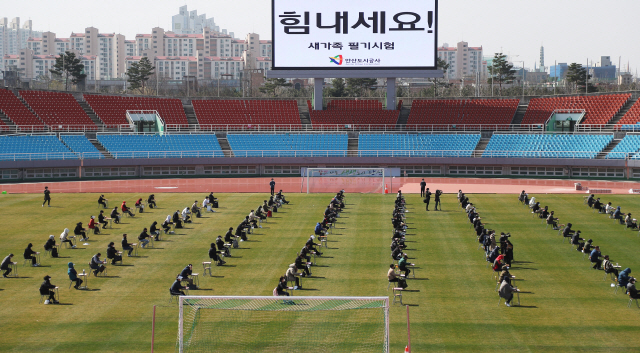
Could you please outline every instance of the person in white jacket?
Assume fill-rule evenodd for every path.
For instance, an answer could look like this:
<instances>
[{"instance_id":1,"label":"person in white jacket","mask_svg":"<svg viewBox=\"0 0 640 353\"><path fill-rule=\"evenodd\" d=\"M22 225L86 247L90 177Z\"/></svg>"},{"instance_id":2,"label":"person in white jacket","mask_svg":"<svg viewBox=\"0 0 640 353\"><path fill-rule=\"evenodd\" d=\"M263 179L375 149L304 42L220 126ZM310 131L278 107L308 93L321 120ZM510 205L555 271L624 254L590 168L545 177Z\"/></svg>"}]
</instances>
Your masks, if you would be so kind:
<instances>
[{"instance_id":1,"label":"person in white jacket","mask_svg":"<svg viewBox=\"0 0 640 353\"><path fill-rule=\"evenodd\" d=\"M65 242L71 245L71 248L76 248L76 245L73 245L72 241L68 238L73 238L74 236L69 237L69 229L67 228L66 227L60 235L61 246Z\"/></svg>"},{"instance_id":2,"label":"person in white jacket","mask_svg":"<svg viewBox=\"0 0 640 353\"><path fill-rule=\"evenodd\" d=\"M191 212L189 207L185 207L181 212L183 220L186 223L191 223Z\"/></svg>"}]
</instances>

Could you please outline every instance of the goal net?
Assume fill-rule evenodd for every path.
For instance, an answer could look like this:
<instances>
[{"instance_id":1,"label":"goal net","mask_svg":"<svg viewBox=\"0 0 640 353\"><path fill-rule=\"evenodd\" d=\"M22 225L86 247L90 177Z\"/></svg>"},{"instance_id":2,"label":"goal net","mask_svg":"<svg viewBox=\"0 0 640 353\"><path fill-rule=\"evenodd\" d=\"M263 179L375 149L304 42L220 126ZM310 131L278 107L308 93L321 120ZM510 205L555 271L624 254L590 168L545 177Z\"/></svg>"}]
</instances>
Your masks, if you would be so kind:
<instances>
[{"instance_id":1,"label":"goal net","mask_svg":"<svg viewBox=\"0 0 640 353\"><path fill-rule=\"evenodd\" d=\"M179 329L176 351L180 353L201 352L298 352L302 353L319 352L389 352L389 297L307 297L191 296L181 296L179 303Z\"/></svg>"},{"instance_id":2,"label":"goal net","mask_svg":"<svg viewBox=\"0 0 640 353\"><path fill-rule=\"evenodd\" d=\"M384 193L385 173L385 168L303 168L303 172L302 191L306 190L307 193L335 193L343 189L348 193Z\"/></svg>"}]
</instances>

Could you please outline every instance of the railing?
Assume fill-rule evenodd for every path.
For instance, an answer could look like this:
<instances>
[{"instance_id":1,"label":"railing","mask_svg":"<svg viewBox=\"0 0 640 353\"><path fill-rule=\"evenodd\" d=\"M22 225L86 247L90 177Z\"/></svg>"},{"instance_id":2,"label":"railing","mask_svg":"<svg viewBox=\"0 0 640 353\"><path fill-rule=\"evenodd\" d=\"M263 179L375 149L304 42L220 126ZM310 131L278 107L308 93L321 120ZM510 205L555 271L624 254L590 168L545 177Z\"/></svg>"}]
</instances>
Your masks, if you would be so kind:
<instances>
[{"instance_id":1,"label":"railing","mask_svg":"<svg viewBox=\"0 0 640 353\"><path fill-rule=\"evenodd\" d=\"M630 153L624 152L607 152L567 151L497 151L487 150L483 151L471 150L336 150L275 150L271 151L253 150L212 151L109 151L110 155L116 159L153 159L176 158L230 158L273 157L278 158L291 157L369 157L452 158L508 158L589 159L600 158L624 160L629 159L640 159L640 155L635 152ZM100 152L87 152L83 153L69 152L60 152L58 153L10 153L0 154L0 161L61 160L100 159L105 158Z\"/></svg>"}]
</instances>

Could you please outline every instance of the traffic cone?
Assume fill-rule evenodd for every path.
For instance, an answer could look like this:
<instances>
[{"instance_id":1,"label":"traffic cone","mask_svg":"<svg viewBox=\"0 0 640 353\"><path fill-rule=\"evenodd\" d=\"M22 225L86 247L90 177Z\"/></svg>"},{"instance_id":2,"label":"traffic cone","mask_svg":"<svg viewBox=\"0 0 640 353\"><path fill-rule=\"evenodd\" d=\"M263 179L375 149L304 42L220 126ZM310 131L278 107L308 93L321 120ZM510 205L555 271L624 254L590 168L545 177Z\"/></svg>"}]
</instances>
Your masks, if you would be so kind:
<instances>
[{"instance_id":1,"label":"traffic cone","mask_svg":"<svg viewBox=\"0 0 640 353\"><path fill-rule=\"evenodd\" d=\"M405 353L409 353L410 352L408 346L405 346L405 350L404 351Z\"/></svg>"},{"instance_id":2,"label":"traffic cone","mask_svg":"<svg viewBox=\"0 0 640 353\"><path fill-rule=\"evenodd\" d=\"M385 186L384 193L387 194L389 193L387 186L387 184L385 184Z\"/></svg>"}]
</instances>

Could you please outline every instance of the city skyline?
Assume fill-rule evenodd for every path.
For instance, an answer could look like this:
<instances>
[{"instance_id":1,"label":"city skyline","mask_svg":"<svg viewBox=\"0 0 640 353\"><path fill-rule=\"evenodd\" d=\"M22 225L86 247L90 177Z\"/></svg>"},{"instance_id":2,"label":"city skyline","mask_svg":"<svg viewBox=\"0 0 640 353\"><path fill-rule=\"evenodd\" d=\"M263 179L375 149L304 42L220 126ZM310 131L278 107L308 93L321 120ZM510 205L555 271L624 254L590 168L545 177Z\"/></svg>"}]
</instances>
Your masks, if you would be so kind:
<instances>
[{"instance_id":1,"label":"city skyline","mask_svg":"<svg viewBox=\"0 0 640 353\"><path fill-rule=\"evenodd\" d=\"M517 67L524 65L532 70L538 62L540 45L545 45L545 66L550 67L555 62L595 63L603 56L611 56L612 64L618 66L620 56L623 72L630 64L633 75L640 64L640 47L625 45L635 40L633 31L623 30L634 26L631 17L618 16L620 9L612 6L604 6L594 0L583 0L579 9L575 9L575 2L566 0L549 1L541 0L533 4L498 0L494 0L489 7L484 3L466 0L451 0L439 3L439 32L438 45L463 41L483 46L484 55L489 56L501 51L511 57ZM214 18L217 25L240 38L251 32L259 33L263 39L271 39L270 1L237 0L233 2L212 3L200 0L179 1L167 0L152 1L142 0L131 2L113 0L107 3L92 3L79 6L68 0L61 0L54 3L41 0L5 3L0 17L20 17L22 23L31 19L35 31L53 31L61 38L89 27L96 27L103 33L122 33L128 40L134 39L136 34L150 33L151 28L158 26L170 32L172 16L178 13L179 7L185 5L208 18ZM625 11L640 10L640 2L623 0ZM598 4L597 18L592 9ZM492 17L498 17L501 21L493 21ZM512 16L503 16L504 11Z\"/></svg>"}]
</instances>

